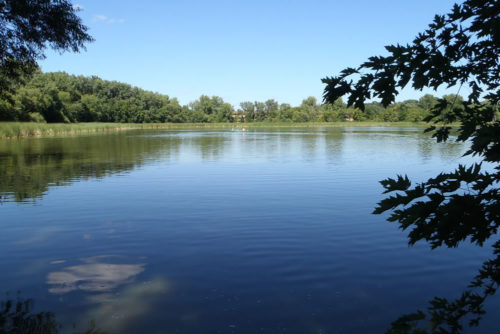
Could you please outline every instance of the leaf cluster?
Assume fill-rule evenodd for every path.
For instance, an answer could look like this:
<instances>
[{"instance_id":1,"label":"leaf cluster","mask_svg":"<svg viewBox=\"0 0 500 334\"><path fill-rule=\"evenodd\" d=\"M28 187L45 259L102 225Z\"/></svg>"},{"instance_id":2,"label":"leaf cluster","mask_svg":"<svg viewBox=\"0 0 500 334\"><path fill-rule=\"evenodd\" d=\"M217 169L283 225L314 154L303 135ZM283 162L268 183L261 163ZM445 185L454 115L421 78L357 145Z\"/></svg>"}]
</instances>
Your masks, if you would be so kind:
<instances>
[{"instance_id":1,"label":"leaf cluster","mask_svg":"<svg viewBox=\"0 0 500 334\"><path fill-rule=\"evenodd\" d=\"M485 98L495 105L500 99L498 88L500 81L500 64L498 60L500 52L500 4L495 0L467 0L461 5L455 5L449 15L436 15L433 23L429 25L428 29L418 35L411 44L386 46L389 55L371 57L357 68L348 68L340 72L339 76L327 77L322 80L326 85L324 93L324 100L331 103L341 96L349 95L347 104L364 110L365 100L380 97L382 105L386 106L393 102L399 91L410 83L413 88L419 90L428 87L436 89L442 85L449 87L467 84L471 90L468 101L476 103L486 89ZM357 80L347 78L357 76Z\"/></svg>"},{"instance_id":2,"label":"leaf cluster","mask_svg":"<svg viewBox=\"0 0 500 334\"><path fill-rule=\"evenodd\" d=\"M87 33L88 28L81 23L81 19L76 14L76 10L70 2L66 0L0 0L0 37L0 60L2 64L11 59L24 62L35 63L37 59L45 58L43 52L47 46L60 51L69 50L75 52L85 48L84 44L94 40Z\"/></svg>"},{"instance_id":3,"label":"leaf cluster","mask_svg":"<svg viewBox=\"0 0 500 334\"><path fill-rule=\"evenodd\" d=\"M489 238L497 232L500 222L500 207L498 183L498 172L493 173L481 170L481 164L475 164L469 167L460 164L455 171L448 173L441 173L435 177L411 187L411 183L407 177L398 176L396 180L389 178L380 182L386 190L385 193L395 192L397 193L381 201L373 212L378 214L391 209L391 214L388 220L394 222L398 222L403 231L409 229L409 243L413 244L420 240L425 240L434 248L444 245L455 248L461 241L468 239L472 242L481 245Z\"/></svg>"},{"instance_id":4,"label":"leaf cluster","mask_svg":"<svg viewBox=\"0 0 500 334\"><path fill-rule=\"evenodd\" d=\"M485 300L496 293L500 283L500 241L497 241L493 246L495 258L485 262L474 279L469 285L469 289L463 292L460 297L455 300L450 301L445 298L435 297L430 303L427 314L420 310L413 313L402 316L392 323L392 328L386 333L391 334L436 334L461 333L464 329L463 321L467 323L468 327L477 327L483 315L486 313L483 306Z\"/></svg>"},{"instance_id":5,"label":"leaf cluster","mask_svg":"<svg viewBox=\"0 0 500 334\"><path fill-rule=\"evenodd\" d=\"M460 5L456 4L448 15L436 15L433 22L408 45L387 45L388 55L371 57L357 68L348 68L336 76L322 79L326 85L324 95L325 102L331 102L344 95L348 95L347 104L365 110L365 100L379 98L383 106L391 104L400 90L410 84L415 89L446 87L469 87L470 93L464 101L459 95L445 96L434 104L425 120L433 124L426 131L431 132L438 142L449 140L451 123L460 123L456 140L467 143L471 148L464 154L474 156L483 161L469 166L459 165L453 172L441 173L435 177L413 185L406 175L380 181L386 192L392 194L379 203L373 213L379 214L390 210L389 221L398 222L401 229L408 231L410 245L424 239L433 249L440 246L455 247L466 240L481 246L488 240L496 236L500 222L499 184L500 180L500 122L496 120L500 101L500 3L496 0L466 0ZM495 293L499 283L500 263L499 241L494 244L495 259L485 262L479 273L461 297L453 301L435 297L431 302L427 314L421 311L404 316L393 323L389 333L461 333L464 319L469 319L468 326L476 326L484 312L482 305L485 299ZM419 325L427 319L427 326Z\"/></svg>"},{"instance_id":6,"label":"leaf cluster","mask_svg":"<svg viewBox=\"0 0 500 334\"><path fill-rule=\"evenodd\" d=\"M10 81L19 79L25 75L31 74L36 67L37 60L44 58L44 50L48 47L62 52L67 51L77 52L85 48L85 44L94 40L87 32L88 28L82 24L81 19L75 14L78 10L67 0L0 0L0 94L4 93L5 89L12 87Z\"/></svg>"}]
</instances>

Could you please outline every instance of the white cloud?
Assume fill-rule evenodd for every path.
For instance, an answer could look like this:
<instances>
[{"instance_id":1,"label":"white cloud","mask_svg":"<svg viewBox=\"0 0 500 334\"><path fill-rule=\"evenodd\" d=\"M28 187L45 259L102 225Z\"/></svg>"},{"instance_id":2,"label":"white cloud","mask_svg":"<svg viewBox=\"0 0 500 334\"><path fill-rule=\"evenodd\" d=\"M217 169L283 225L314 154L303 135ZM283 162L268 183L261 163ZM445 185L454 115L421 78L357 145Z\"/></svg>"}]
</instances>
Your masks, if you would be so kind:
<instances>
[{"instance_id":1,"label":"white cloud","mask_svg":"<svg viewBox=\"0 0 500 334\"><path fill-rule=\"evenodd\" d=\"M122 18L111 18L101 14L99 14L94 16L94 21L103 22L108 24L123 23L126 21Z\"/></svg>"},{"instance_id":2,"label":"white cloud","mask_svg":"<svg viewBox=\"0 0 500 334\"><path fill-rule=\"evenodd\" d=\"M81 5L79 4L75 4L72 6L75 11L80 11L84 9L85 8Z\"/></svg>"},{"instance_id":3,"label":"white cloud","mask_svg":"<svg viewBox=\"0 0 500 334\"><path fill-rule=\"evenodd\" d=\"M102 15L95 15L94 18L95 20L100 21L106 21L108 18L106 16Z\"/></svg>"},{"instance_id":4,"label":"white cloud","mask_svg":"<svg viewBox=\"0 0 500 334\"><path fill-rule=\"evenodd\" d=\"M108 19L107 23L121 23L125 22L125 20L121 18L119 19L112 18Z\"/></svg>"}]
</instances>

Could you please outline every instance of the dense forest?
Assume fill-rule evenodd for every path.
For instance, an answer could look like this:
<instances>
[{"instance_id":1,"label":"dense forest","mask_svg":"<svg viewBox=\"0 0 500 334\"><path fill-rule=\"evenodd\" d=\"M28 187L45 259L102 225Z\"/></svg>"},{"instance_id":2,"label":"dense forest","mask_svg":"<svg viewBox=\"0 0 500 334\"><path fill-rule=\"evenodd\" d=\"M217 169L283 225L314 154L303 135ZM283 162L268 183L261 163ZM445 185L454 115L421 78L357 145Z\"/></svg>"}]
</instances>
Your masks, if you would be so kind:
<instances>
[{"instance_id":1,"label":"dense forest","mask_svg":"<svg viewBox=\"0 0 500 334\"><path fill-rule=\"evenodd\" d=\"M378 102L367 103L364 113L358 109L350 108L340 99L330 104L320 104L315 97L309 97L303 100L300 106L293 107L286 103L279 103L272 99L262 102L245 101L236 109L220 97L203 95L197 100L186 105L180 105L177 99L161 94L143 90L124 83L103 80L95 76L89 77L70 75L64 72L46 73L39 71L23 83L11 89L10 93L0 96L0 121L62 122L66 123L83 122L112 122L131 123L170 122L178 123L186 122L310 122L361 121L365 120L395 122L401 121L412 122L422 121L438 101L433 95L425 95L418 100L408 100L392 104L385 108ZM445 99L456 99L456 96L444 96Z\"/></svg>"}]
</instances>

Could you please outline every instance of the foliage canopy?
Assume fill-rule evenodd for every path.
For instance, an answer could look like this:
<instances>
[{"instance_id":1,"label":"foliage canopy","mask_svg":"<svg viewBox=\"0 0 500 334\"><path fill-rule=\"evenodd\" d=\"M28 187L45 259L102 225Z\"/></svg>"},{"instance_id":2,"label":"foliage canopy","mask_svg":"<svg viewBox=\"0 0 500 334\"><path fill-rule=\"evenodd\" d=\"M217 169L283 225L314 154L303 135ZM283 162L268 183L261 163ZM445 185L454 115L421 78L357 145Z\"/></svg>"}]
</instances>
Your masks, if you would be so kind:
<instances>
[{"instance_id":1,"label":"foliage canopy","mask_svg":"<svg viewBox=\"0 0 500 334\"><path fill-rule=\"evenodd\" d=\"M62 72L48 73L36 71L26 83L18 86L8 99L0 95L0 121L62 122L71 123L83 122L172 123L197 122L325 122L370 120L380 122L420 122L429 114L431 107L439 101L432 95L425 95L420 99L403 101L384 108L379 103L366 104L366 113L362 113L359 109L349 108L339 99L332 104L318 104L314 97L305 98L299 106L293 106L270 99L266 101L242 102L238 110L218 96L203 96L187 105L181 105L178 100L167 95L144 90L121 82L103 80L95 76L88 77L71 75Z\"/></svg>"},{"instance_id":2,"label":"foliage canopy","mask_svg":"<svg viewBox=\"0 0 500 334\"><path fill-rule=\"evenodd\" d=\"M64 0L0 0L0 93L12 88L14 82L35 70L37 60L44 58L44 50L48 47L61 51L70 51L77 52L85 48L85 44L94 40L87 32L88 28L82 24L81 20L76 14L78 8L73 6L70 1Z\"/></svg>"},{"instance_id":3,"label":"foliage canopy","mask_svg":"<svg viewBox=\"0 0 500 334\"><path fill-rule=\"evenodd\" d=\"M496 240L500 219L499 183L500 179L500 122L496 120L500 98L500 3L496 0L467 0L459 5L455 5L448 15L436 15L433 22L409 44L386 46L389 55L371 57L357 68L345 68L338 76L322 79L325 84L324 100L331 103L344 95L348 95L347 104L365 110L365 100L379 97L384 107L393 102L399 90L410 84L415 89L446 87L457 87L468 86L471 92L464 101L458 96L439 99L426 120L435 124L425 131L432 131L438 142L448 140L451 122L461 122L456 141L470 141L470 148L466 154L479 157L483 162L469 166L459 165L455 171L441 174L422 183L413 184L405 175L380 181L386 192L395 194L380 202L374 212L379 214L388 210L392 212L389 221L398 222L401 229L409 231L409 244L424 240L433 248L441 246L455 247L465 240L481 246L487 241L492 241L494 258L485 262L475 278L461 297L453 301L437 297L431 301L427 315L421 311L404 316L393 323L390 333L459 333L467 326L477 326L484 312L482 305L486 298L494 294L500 283L500 240Z\"/></svg>"}]
</instances>

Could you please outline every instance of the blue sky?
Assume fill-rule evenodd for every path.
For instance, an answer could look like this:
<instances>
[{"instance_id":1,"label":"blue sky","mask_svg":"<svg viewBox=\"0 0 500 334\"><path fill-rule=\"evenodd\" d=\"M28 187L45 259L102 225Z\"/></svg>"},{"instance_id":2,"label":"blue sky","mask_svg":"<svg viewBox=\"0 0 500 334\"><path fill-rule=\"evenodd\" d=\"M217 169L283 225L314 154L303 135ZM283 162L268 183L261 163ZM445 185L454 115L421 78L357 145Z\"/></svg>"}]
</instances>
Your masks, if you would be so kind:
<instances>
[{"instance_id":1,"label":"blue sky","mask_svg":"<svg viewBox=\"0 0 500 334\"><path fill-rule=\"evenodd\" d=\"M447 0L422 0L418 1L396 0L332 0L328 1L260 0L205 1L179 0L173 1L79 0L72 2L83 9L78 13L96 41L88 45L87 50L77 54L48 51L46 59L40 62L43 72L64 71L71 74L96 75L104 79L124 82L149 90L177 97L182 104L187 104L202 95L217 95L237 107L241 101L264 101L271 98L297 106L306 96L314 96L320 100L323 90L322 77L334 75L345 67L358 65L370 56L385 54L384 45L410 42L417 33L425 29L436 13L446 14L455 2ZM397 99L417 98L425 93L405 89ZM446 93L443 89L434 95Z\"/></svg>"}]
</instances>

